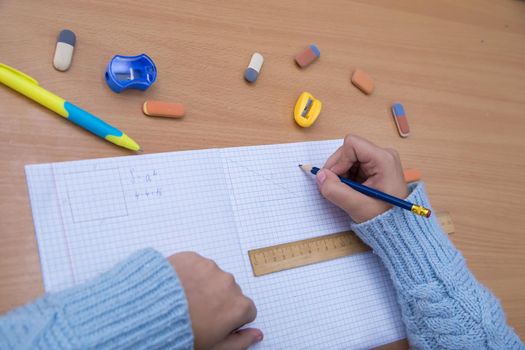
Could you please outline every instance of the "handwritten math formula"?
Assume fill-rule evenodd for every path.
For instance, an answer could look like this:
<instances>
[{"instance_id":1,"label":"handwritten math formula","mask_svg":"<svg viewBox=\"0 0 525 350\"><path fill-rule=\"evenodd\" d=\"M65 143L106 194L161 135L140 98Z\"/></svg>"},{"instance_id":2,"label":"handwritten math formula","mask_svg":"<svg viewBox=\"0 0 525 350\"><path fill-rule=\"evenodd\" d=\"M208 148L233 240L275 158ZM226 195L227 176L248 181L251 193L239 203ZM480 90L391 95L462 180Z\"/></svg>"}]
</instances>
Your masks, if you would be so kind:
<instances>
[{"instance_id":1,"label":"handwritten math formula","mask_svg":"<svg viewBox=\"0 0 525 350\"><path fill-rule=\"evenodd\" d=\"M143 170L136 170L134 167L129 170L129 178L130 183L133 187L133 196L137 201L154 199L162 197L163 192L160 183L160 174L157 169Z\"/></svg>"}]
</instances>

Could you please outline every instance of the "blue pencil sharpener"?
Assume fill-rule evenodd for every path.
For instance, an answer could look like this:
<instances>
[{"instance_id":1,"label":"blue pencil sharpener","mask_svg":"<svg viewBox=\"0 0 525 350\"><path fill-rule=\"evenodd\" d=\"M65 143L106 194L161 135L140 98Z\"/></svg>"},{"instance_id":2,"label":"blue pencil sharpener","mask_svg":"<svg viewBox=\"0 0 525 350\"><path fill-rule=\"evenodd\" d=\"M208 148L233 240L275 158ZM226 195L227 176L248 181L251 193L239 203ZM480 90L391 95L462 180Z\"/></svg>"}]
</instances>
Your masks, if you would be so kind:
<instances>
[{"instance_id":1,"label":"blue pencil sharpener","mask_svg":"<svg viewBox=\"0 0 525 350\"><path fill-rule=\"evenodd\" d=\"M150 87L155 82L157 75L156 67L152 59L145 54L134 56L129 56L115 55L111 60L106 68L105 79L108 85L114 92L119 93L127 89L136 89L144 91Z\"/></svg>"}]
</instances>

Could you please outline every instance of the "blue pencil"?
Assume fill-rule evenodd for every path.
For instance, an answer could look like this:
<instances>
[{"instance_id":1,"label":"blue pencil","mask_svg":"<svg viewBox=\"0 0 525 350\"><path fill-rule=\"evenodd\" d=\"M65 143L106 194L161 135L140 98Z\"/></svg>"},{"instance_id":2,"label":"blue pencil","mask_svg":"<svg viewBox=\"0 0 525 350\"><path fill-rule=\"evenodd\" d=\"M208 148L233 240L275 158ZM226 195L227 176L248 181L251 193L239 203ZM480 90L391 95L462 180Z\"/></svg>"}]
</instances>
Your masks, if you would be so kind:
<instances>
[{"instance_id":1,"label":"blue pencil","mask_svg":"<svg viewBox=\"0 0 525 350\"><path fill-rule=\"evenodd\" d=\"M395 197L380 191L353 181L343 177L339 176L339 180L359 192L370 197L384 201L393 205L410 211L418 215L423 216L427 218L431 216L431 210L419 205L411 203L402 199ZM312 167L311 165L298 165L301 169L314 175L316 175L320 169L316 167Z\"/></svg>"}]
</instances>

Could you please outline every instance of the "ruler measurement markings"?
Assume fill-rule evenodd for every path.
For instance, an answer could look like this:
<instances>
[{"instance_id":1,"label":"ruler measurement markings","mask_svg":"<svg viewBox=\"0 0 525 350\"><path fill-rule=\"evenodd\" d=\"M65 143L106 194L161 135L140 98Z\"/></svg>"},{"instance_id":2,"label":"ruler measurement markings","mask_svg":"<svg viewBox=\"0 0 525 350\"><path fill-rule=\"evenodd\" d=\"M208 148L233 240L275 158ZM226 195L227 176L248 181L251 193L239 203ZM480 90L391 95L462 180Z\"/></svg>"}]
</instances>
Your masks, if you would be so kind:
<instances>
[{"instance_id":1,"label":"ruler measurement markings","mask_svg":"<svg viewBox=\"0 0 525 350\"><path fill-rule=\"evenodd\" d=\"M271 246L252 250L248 252L253 271L255 276L261 276L271 273L339 258L368 251L371 249L360 240L358 236L352 231L346 231L323 236ZM446 233L454 233L454 225L448 213L438 213L436 215L441 225Z\"/></svg>"}]
</instances>

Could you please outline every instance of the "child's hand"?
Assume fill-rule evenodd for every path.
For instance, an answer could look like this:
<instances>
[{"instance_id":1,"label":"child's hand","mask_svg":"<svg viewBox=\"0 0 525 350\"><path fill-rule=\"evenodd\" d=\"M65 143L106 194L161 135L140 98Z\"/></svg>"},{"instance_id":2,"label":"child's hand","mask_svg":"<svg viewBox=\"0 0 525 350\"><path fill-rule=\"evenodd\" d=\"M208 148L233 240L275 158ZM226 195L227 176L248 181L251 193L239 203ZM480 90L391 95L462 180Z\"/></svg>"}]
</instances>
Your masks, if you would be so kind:
<instances>
[{"instance_id":1,"label":"child's hand","mask_svg":"<svg viewBox=\"0 0 525 350\"><path fill-rule=\"evenodd\" d=\"M260 330L249 328L234 332L238 328L254 320L257 312L252 300L244 296L239 286L232 275L221 270L214 261L204 258L196 253L186 252L176 254L168 258L171 264L176 271L183 286L188 302L194 337L194 349L228 349L237 350L246 349L251 345L261 340L263 335Z\"/></svg>"},{"instance_id":2,"label":"child's hand","mask_svg":"<svg viewBox=\"0 0 525 350\"><path fill-rule=\"evenodd\" d=\"M381 148L360 137L352 135L347 135L342 146L328 159L322 170L317 173L317 181L321 192L324 197L347 212L355 222L360 223L368 220L388 210L391 205L364 195L358 192L341 182L336 175L342 176L397 197L405 199L408 195L408 190L403 175L403 171L398 153L394 150Z\"/></svg>"}]
</instances>

